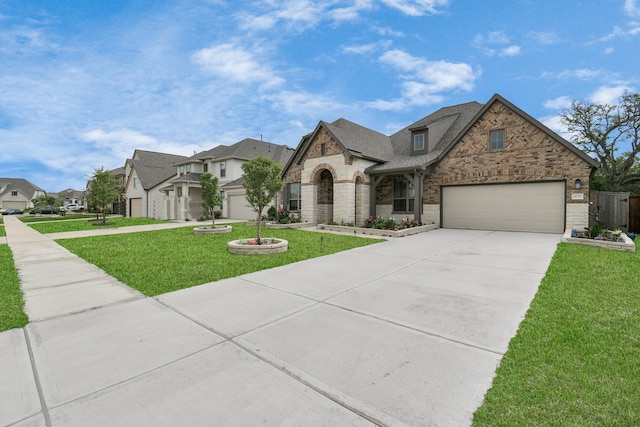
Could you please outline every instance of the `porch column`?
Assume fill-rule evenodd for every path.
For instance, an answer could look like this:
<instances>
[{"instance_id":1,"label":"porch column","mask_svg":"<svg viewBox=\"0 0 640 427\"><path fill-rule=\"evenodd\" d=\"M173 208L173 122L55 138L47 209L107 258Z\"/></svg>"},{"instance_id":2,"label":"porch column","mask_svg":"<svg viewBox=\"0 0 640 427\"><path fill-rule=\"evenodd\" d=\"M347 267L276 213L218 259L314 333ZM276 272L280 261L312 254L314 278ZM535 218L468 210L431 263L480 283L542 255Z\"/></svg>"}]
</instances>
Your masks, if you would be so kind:
<instances>
[{"instance_id":1,"label":"porch column","mask_svg":"<svg viewBox=\"0 0 640 427\"><path fill-rule=\"evenodd\" d=\"M376 192L378 184L383 180L383 176L379 176L371 175L370 182L370 186L369 209L369 215L375 217L376 215Z\"/></svg>"},{"instance_id":2,"label":"porch column","mask_svg":"<svg viewBox=\"0 0 640 427\"><path fill-rule=\"evenodd\" d=\"M414 219L421 223L421 215L423 207L423 179L424 175L420 172L415 171L414 176Z\"/></svg>"}]
</instances>

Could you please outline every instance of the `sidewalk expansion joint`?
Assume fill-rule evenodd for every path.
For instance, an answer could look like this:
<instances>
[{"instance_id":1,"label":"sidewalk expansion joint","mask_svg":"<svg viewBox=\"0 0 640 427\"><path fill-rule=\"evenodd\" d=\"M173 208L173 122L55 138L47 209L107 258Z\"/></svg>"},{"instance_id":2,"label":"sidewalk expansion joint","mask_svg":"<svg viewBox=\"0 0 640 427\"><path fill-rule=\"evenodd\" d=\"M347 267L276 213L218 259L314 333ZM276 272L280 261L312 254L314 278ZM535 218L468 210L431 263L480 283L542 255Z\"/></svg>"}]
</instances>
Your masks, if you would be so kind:
<instances>
[{"instance_id":1,"label":"sidewalk expansion joint","mask_svg":"<svg viewBox=\"0 0 640 427\"><path fill-rule=\"evenodd\" d=\"M41 383L36 364L32 347L28 332L27 333L26 326L23 331L32 369L33 374L40 403L46 427L52 427L49 411L45 400Z\"/></svg>"}]
</instances>

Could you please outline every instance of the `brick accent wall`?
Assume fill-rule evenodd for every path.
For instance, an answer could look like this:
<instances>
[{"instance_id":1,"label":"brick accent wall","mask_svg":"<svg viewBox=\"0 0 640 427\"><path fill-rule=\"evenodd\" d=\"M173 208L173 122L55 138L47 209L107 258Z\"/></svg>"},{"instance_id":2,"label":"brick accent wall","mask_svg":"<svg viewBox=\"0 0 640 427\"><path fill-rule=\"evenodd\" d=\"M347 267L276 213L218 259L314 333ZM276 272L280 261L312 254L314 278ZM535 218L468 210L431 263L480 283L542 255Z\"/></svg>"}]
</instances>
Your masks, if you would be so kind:
<instances>
[{"instance_id":1,"label":"brick accent wall","mask_svg":"<svg viewBox=\"0 0 640 427\"><path fill-rule=\"evenodd\" d=\"M584 203L589 201L589 186L590 166L574 153L561 145L537 127L500 102L495 102L440 162L434 169L433 174L425 178L424 196L425 204L438 204L440 200L440 185L457 184L527 182L567 179L566 204ZM489 131L504 129L504 149L490 151ZM573 185L575 179L580 179L582 183L582 190L574 190ZM572 193L583 193L583 200L572 199Z\"/></svg>"}]
</instances>

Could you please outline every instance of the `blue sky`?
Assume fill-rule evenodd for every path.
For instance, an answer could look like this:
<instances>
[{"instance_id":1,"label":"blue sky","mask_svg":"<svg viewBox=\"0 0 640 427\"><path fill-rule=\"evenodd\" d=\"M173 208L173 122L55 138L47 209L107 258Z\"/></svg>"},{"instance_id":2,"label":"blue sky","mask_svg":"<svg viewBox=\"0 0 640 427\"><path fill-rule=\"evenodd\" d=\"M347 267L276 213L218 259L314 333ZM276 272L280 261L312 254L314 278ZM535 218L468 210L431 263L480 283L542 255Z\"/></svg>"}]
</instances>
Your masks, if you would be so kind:
<instances>
[{"instance_id":1,"label":"blue sky","mask_svg":"<svg viewBox=\"0 0 640 427\"><path fill-rule=\"evenodd\" d=\"M624 91L637 92L640 85L640 0L572 1L523 0L497 1L428 0L245 0L171 1L159 0L59 1L8 0L0 2L0 177L25 178L49 192L83 188L94 169L122 167L135 148L186 155L250 137L293 146L321 120L330 121L343 117L388 135L444 106L471 101L485 102L497 92L556 131L561 131L558 115L573 99L613 104Z\"/></svg>"}]
</instances>

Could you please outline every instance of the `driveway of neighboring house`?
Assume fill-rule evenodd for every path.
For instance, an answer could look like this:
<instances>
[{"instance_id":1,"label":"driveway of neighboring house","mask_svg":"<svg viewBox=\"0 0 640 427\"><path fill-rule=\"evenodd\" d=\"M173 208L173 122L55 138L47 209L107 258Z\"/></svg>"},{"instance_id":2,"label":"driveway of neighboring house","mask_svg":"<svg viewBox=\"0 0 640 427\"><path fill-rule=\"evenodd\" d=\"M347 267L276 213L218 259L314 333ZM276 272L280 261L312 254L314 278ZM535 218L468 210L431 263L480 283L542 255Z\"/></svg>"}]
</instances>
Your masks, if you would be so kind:
<instances>
[{"instance_id":1,"label":"driveway of neighboring house","mask_svg":"<svg viewBox=\"0 0 640 427\"><path fill-rule=\"evenodd\" d=\"M102 425L162 426L317 425L467 425L491 383L499 362L535 294L561 235L441 229L158 296L128 300L75 314L52 317L0 335L0 376L3 380L0 402L18 403L25 409L8 413L0 408L0 424L69 426Z\"/></svg>"}]
</instances>

